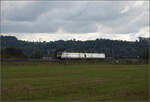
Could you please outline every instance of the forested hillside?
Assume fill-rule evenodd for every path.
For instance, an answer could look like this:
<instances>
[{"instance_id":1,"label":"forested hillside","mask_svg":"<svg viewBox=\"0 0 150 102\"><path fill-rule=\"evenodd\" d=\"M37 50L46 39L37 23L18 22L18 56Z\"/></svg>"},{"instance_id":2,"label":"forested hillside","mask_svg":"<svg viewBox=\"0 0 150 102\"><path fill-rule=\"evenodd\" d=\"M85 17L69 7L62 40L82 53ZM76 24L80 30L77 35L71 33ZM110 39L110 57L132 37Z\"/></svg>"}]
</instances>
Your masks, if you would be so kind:
<instances>
[{"instance_id":1,"label":"forested hillside","mask_svg":"<svg viewBox=\"0 0 150 102\"><path fill-rule=\"evenodd\" d=\"M63 40L52 42L30 42L19 40L15 37L11 36L0 36L1 44L1 49L8 48L20 48L26 56L31 56L34 54L39 53L43 56L54 56L56 51L58 50L76 52L90 52L105 53L106 55L106 57L121 58L136 58L142 56L145 51L148 51L149 46L149 42L144 40L142 40L134 42L120 41L116 40L100 39L89 41L74 41L76 40L62 41Z\"/></svg>"}]
</instances>

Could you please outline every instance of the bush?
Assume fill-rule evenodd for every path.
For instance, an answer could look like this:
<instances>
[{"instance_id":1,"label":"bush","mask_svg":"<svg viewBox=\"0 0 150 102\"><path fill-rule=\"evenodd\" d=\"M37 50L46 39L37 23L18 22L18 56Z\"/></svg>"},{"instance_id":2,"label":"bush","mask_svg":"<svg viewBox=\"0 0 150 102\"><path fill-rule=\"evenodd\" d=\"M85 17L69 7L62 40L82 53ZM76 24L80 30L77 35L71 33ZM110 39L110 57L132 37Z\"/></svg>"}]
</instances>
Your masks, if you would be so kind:
<instances>
[{"instance_id":1,"label":"bush","mask_svg":"<svg viewBox=\"0 0 150 102\"><path fill-rule=\"evenodd\" d=\"M39 52L35 52L29 57L32 58L39 59L43 57L43 55Z\"/></svg>"},{"instance_id":2,"label":"bush","mask_svg":"<svg viewBox=\"0 0 150 102\"><path fill-rule=\"evenodd\" d=\"M20 58L23 59L21 58L26 58L26 57L22 51L21 49L15 48L4 48L6 49L2 49L1 52L1 58L3 59L7 59L18 58L16 59Z\"/></svg>"},{"instance_id":3,"label":"bush","mask_svg":"<svg viewBox=\"0 0 150 102\"><path fill-rule=\"evenodd\" d=\"M149 58L149 50L146 50L143 54L143 59L144 59L148 60Z\"/></svg>"}]
</instances>

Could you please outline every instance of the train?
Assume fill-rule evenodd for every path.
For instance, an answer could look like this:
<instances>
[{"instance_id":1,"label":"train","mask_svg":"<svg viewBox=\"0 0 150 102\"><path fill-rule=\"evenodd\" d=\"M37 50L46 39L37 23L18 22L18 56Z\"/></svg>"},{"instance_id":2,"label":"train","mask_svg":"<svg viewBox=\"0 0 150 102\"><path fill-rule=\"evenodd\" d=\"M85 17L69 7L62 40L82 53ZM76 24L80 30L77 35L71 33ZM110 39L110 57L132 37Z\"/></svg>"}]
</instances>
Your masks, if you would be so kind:
<instances>
[{"instance_id":1,"label":"train","mask_svg":"<svg viewBox=\"0 0 150 102\"><path fill-rule=\"evenodd\" d=\"M104 53L85 53L71 52L57 52L57 58L60 59L105 59L106 57Z\"/></svg>"}]
</instances>

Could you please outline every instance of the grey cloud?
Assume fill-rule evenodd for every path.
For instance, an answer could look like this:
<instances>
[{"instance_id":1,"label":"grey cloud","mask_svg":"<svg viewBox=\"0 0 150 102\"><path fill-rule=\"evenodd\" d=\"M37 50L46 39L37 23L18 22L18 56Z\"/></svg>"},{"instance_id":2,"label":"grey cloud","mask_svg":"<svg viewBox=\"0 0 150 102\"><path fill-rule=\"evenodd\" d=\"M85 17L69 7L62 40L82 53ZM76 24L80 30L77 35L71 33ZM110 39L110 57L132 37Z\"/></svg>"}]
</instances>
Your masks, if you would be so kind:
<instances>
[{"instance_id":1,"label":"grey cloud","mask_svg":"<svg viewBox=\"0 0 150 102\"><path fill-rule=\"evenodd\" d=\"M2 20L7 21L11 21L12 23L11 24L7 22L2 22L2 32L10 32L31 33L44 33L55 32L60 28L62 28L64 32L75 33L83 33L96 32L97 28L96 24L98 23L105 26L113 29L113 33L125 33L136 32L141 28L147 26L148 26L148 14L146 10L142 8L138 8L132 9L128 12L121 14L120 12L124 7L129 5L125 2L101 2L103 1L95 2L60 2L56 1L58 2L37 2L27 3L26 5L20 6L14 4L14 7L8 8L6 12L2 12L4 16L2 16ZM137 21L133 22L132 21L143 13L144 12L146 12L146 14L142 16Z\"/></svg>"}]
</instances>

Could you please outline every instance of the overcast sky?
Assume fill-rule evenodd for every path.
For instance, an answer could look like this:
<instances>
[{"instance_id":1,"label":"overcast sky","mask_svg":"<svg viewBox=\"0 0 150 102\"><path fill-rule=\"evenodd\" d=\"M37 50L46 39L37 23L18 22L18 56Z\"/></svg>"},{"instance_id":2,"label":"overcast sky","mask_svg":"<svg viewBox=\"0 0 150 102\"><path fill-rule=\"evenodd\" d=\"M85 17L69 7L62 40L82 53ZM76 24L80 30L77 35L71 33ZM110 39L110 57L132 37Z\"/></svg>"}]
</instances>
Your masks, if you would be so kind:
<instances>
[{"instance_id":1,"label":"overcast sky","mask_svg":"<svg viewBox=\"0 0 150 102\"><path fill-rule=\"evenodd\" d=\"M40 1L3 1L1 4L1 34L6 35L11 35L15 36L19 39L31 41L36 40L48 41L63 40L69 40L74 38L78 40L93 40L99 38L115 39L122 40L135 41L140 36L149 37L149 28L150 30L149 21L149 1L104 1L96 1L92 2L86 1L55 1L57 2L47 1L42 2Z\"/></svg>"}]
</instances>

